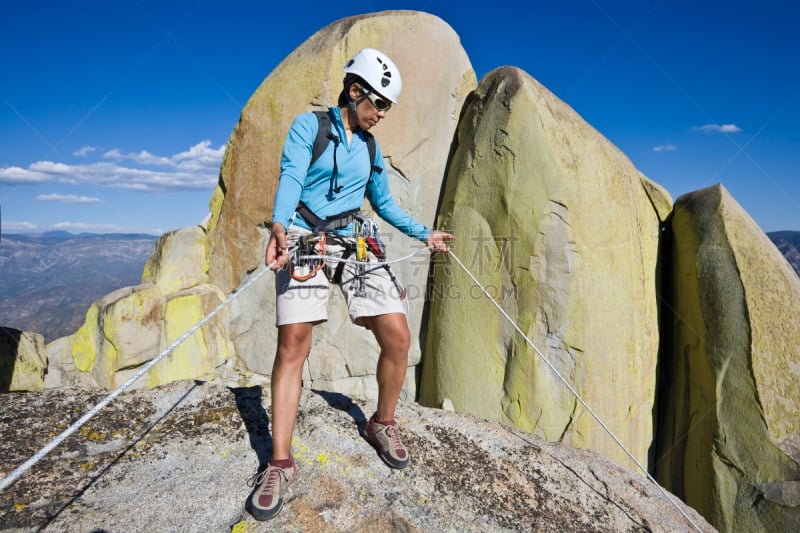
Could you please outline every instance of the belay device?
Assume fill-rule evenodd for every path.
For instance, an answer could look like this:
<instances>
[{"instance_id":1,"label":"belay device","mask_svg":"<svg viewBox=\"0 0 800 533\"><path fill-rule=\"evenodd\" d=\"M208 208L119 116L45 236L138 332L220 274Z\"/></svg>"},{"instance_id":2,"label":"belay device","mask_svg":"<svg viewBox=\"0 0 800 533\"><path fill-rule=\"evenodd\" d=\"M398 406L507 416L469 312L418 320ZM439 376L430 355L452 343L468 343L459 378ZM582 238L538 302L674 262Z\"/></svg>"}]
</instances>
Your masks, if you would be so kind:
<instances>
[{"instance_id":1,"label":"belay device","mask_svg":"<svg viewBox=\"0 0 800 533\"><path fill-rule=\"evenodd\" d=\"M355 296L362 297L366 295L366 273L377 268L384 268L395 287L401 300L406 299L407 291L397 279L386 260L385 246L380 238L378 225L369 218L358 215L350 215L354 231L353 238L341 238L334 233L327 235L324 231L316 230L311 234L302 236L297 239L292 258L287 267L293 278L301 282L309 280L320 270L326 266L326 253L328 241L345 248L341 258L328 257L331 262L338 263L329 276L330 281L341 285L345 263L354 264L356 272L352 281ZM370 253L376 258L379 264L370 263Z\"/></svg>"},{"instance_id":2,"label":"belay device","mask_svg":"<svg viewBox=\"0 0 800 533\"><path fill-rule=\"evenodd\" d=\"M293 278L299 281L305 281L311 278L321 269L325 266L326 234L323 232L302 236L298 238L292 260L289 263L289 271Z\"/></svg>"}]
</instances>

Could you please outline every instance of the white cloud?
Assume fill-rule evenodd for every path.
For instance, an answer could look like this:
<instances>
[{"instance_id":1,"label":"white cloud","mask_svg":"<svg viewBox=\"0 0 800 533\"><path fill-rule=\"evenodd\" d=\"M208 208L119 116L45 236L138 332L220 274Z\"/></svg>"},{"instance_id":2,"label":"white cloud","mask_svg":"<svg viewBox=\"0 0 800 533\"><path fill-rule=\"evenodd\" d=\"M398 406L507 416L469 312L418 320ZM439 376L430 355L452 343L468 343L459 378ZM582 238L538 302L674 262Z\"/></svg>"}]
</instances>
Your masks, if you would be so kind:
<instances>
[{"instance_id":1,"label":"white cloud","mask_svg":"<svg viewBox=\"0 0 800 533\"><path fill-rule=\"evenodd\" d=\"M57 182L78 185L88 185L124 189L142 192L182 191L213 189L218 180L219 170L225 146L213 148L210 141L206 140L170 157L158 156L144 150L137 153L122 154L119 150L111 150L102 155L105 161L73 165L50 161L37 161L26 168L14 167L0 168L0 183L7 183L11 184ZM129 161L133 164L120 165L120 161Z\"/></svg>"},{"instance_id":2,"label":"white cloud","mask_svg":"<svg viewBox=\"0 0 800 533\"><path fill-rule=\"evenodd\" d=\"M37 196L37 200L42 201L54 201L64 203L72 204L95 203L99 203L103 201L100 198L74 195L67 195L57 194L45 194Z\"/></svg>"},{"instance_id":3,"label":"white cloud","mask_svg":"<svg viewBox=\"0 0 800 533\"><path fill-rule=\"evenodd\" d=\"M742 129L734 124L705 124L707 125L693 127L693 129L706 132L734 133L738 133L742 131Z\"/></svg>"},{"instance_id":4,"label":"white cloud","mask_svg":"<svg viewBox=\"0 0 800 533\"><path fill-rule=\"evenodd\" d=\"M170 158L157 156L145 150L135 153L122 154L117 148L104 153L102 157L120 161L125 160L132 161L140 165L157 166L175 166L175 164Z\"/></svg>"},{"instance_id":5,"label":"white cloud","mask_svg":"<svg viewBox=\"0 0 800 533\"><path fill-rule=\"evenodd\" d=\"M52 229L57 230L73 232L106 233L117 233L130 231L129 228L111 224L96 224L77 222L60 222L52 225Z\"/></svg>"},{"instance_id":6,"label":"white cloud","mask_svg":"<svg viewBox=\"0 0 800 533\"><path fill-rule=\"evenodd\" d=\"M179 168L188 171L218 171L225 149L225 145L221 145L218 149L211 148L211 140L205 140L191 147L188 151L177 154L172 157L172 160L176 162Z\"/></svg>"},{"instance_id":7,"label":"white cloud","mask_svg":"<svg viewBox=\"0 0 800 533\"><path fill-rule=\"evenodd\" d=\"M652 149L657 152L666 151L674 151L678 149L679 148L675 145L671 144L665 144L667 145L662 145L654 146Z\"/></svg>"},{"instance_id":8,"label":"white cloud","mask_svg":"<svg viewBox=\"0 0 800 533\"><path fill-rule=\"evenodd\" d=\"M25 221L4 221L2 227L2 231L11 233L18 232L30 232L34 231L38 229L37 225L33 223Z\"/></svg>"},{"instance_id":9,"label":"white cloud","mask_svg":"<svg viewBox=\"0 0 800 533\"><path fill-rule=\"evenodd\" d=\"M91 153L97 150L97 148L93 146L85 146L74 152L73 151L73 155L81 157L85 157Z\"/></svg>"},{"instance_id":10,"label":"white cloud","mask_svg":"<svg viewBox=\"0 0 800 533\"><path fill-rule=\"evenodd\" d=\"M46 182L51 180L51 177L46 173L39 172L32 168L24 169L20 167L11 166L9 167L0 168L0 183L15 184L25 184Z\"/></svg>"},{"instance_id":11,"label":"white cloud","mask_svg":"<svg viewBox=\"0 0 800 533\"><path fill-rule=\"evenodd\" d=\"M47 174L68 174L71 168L77 168L67 164L48 161L39 161L32 164L28 167L30 170Z\"/></svg>"}]
</instances>

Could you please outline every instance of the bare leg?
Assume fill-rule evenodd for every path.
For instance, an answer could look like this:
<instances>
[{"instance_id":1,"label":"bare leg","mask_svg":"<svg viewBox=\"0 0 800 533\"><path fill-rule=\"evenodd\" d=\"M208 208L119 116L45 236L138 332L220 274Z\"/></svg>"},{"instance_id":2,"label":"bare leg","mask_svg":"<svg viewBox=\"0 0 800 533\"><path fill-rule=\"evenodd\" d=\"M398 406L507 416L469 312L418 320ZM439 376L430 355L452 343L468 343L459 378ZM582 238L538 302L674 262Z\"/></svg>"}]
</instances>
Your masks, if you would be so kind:
<instances>
[{"instance_id":1,"label":"bare leg","mask_svg":"<svg viewBox=\"0 0 800 533\"><path fill-rule=\"evenodd\" d=\"M376 419L384 421L393 420L398 399L406 376L410 343L410 334L406 317L403 313L392 313L370 317L361 318L374 334L381 349L376 373L379 390L378 405L376 413Z\"/></svg>"},{"instance_id":2,"label":"bare leg","mask_svg":"<svg viewBox=\"0 0 800 533\"><path fill-rule=\"evenodd\" d=\"M273 459L287 459L291 457L291 441L301 394L302 382L302 370L304 362L310 350L312 334L312 323L299 323L278 326L278 346L271 376L272 418Z\"/></svg>"}]
</instances>

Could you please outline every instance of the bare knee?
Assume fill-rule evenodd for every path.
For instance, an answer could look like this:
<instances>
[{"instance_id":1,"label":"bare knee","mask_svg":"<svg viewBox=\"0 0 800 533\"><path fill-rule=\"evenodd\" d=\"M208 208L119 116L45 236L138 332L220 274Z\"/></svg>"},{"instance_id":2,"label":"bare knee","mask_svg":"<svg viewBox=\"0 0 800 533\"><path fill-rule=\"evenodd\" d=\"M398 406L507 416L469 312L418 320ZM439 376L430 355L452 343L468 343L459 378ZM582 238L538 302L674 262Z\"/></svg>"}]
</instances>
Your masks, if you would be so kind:
<instances>
[{"instance_id":1,"label":"bare knee","mask_svg":"<svg viewBox=\"0 0 800 533\"><path fill-rule=\"evenodd\" d=\"M312 328L311 324L291 324L278 327L278 337L276 357L276 365L281 363L291 365L302 364L310 351L311 341L311 332Z\"/></svg>"},{"instance_id":2,"label":"bare knee","mask_svg":"<svg viewBox=\"0 0 800 533\"><path fill-rule=\"evenodd\" d=\"M401 314L392 314L373 317L370 326L381 348L382 354L401 356L406 357L410 346L411 336L405 315Z\"/></svg>"},{"instance_id":3,"label":"bare knee","mask_svg":"<svg viewBox=\"0 0 800 533\"><path fill-rule=\"evenodd\" d=\"M401 327L396 328L393 332L392 337L392 342L396 351L406 354L409 352L411 337L409 328L405 322L403 322Z\"/></svg>"}]
</instances>

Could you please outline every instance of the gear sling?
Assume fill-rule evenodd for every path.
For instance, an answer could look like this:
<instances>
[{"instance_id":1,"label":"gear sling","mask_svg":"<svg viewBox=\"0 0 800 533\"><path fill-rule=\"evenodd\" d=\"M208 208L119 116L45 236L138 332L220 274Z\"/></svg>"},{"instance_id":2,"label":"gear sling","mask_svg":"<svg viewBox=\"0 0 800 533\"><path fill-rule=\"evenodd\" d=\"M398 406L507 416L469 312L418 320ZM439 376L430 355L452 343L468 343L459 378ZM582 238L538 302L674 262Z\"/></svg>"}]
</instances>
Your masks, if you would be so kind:
<instances>
[{"instance_id":1,"label":"gear sling","mask_svg":"<svg viewBox=\"0 0 800 533\"><path fill-rule=\"evenodd\" d=\"M355 253L358 262L368 262L367 248L381 262L386 261L385 248L379 236L377 224L360 215L360 209L355 209L321 219L304 202L300 201L295 211L316 230L314 234L301 238L298 242L296 257L325 255L326 232L331 232L355 223L354 229L357 236L355 245L346 241L341 242L346 247L342 259L346 260ZM318 124L318 131L312 147L312 155L309 166L313 165L327 148L330 142L334 143L333 165L328 196L330 200L335 193L341 192L341 188L338 184L338 168L336 158L336 151L341 140L332 131L329 111L314 111ZM291 275L300 281L308 280L325 265L325 259L307 260L306 269L297 269L295 264L291 266ZM382 172L382 167L375 165L376 143L374 136L369 132L363 131L370 159L370 181L374 172ZM387 263L383 265L399 292L402 300L406 295L406 289L400 285ZM331 280L340 284L345 262L341 261L337 266ZM360 283L363 287L363 266L362 273Z\"/></svg>"}]
</instances>

